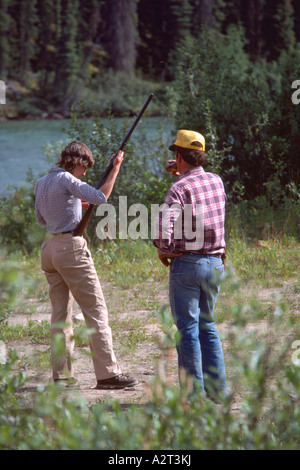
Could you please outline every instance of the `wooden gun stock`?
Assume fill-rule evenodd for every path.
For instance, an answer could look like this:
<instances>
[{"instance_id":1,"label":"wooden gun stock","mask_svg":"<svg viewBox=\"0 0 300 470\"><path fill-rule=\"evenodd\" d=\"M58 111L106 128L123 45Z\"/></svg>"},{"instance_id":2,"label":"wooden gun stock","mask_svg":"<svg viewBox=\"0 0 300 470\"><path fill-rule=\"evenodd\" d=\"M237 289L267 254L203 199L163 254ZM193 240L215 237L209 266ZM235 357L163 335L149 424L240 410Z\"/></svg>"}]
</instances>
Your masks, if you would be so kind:
<instances>
[{"instance_id":1,"label":"wooden gun stock","mask_svg":"<svg viewBox=\"0 0 300 470\"><path fill-rule=\"evenodd\" d=\"M133 124L122 142L114 156L111 160L110 163L103 174L96 187L96 189L100 189L106 180L113 167L113 162L117 155L119 151L122 151L126 145L129 139L135 128L153 97L153 94L151 93L148 98L144 105L140 111ZM73 232L73 236L82 236L86 228L95 206L94 204L90 204L84 215L81 220L77 227Z\"/></svg>"}]
</instances>

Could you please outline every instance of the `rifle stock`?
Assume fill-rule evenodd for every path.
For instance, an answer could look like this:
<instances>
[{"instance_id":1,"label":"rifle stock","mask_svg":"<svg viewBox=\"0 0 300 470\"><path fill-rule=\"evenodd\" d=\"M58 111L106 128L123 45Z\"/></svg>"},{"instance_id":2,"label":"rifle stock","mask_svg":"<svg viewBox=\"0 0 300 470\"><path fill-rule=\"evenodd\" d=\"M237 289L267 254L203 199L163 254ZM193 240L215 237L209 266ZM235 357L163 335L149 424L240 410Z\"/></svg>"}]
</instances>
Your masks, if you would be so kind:
<instances>
[{"instance_id":1,"label":"rifle stock","mask_svg":"<svg viewBox=\"0 0 300 470\"><path fill-rule=\"evenodd\" d=\"M135 128L153 97L153 94L151 93L148 98L144 105L140 111L133 124L116 152L110 162L110 163L101 177L95 189L100 189L113 168L113 162L117 155L119 151L122 151L126 145L129 139ZM90 204L77 227L73 232L73 236L82 236L86 228L92 214L93 210L95 206L94 204Z\"/></svg>"}]
</instances>

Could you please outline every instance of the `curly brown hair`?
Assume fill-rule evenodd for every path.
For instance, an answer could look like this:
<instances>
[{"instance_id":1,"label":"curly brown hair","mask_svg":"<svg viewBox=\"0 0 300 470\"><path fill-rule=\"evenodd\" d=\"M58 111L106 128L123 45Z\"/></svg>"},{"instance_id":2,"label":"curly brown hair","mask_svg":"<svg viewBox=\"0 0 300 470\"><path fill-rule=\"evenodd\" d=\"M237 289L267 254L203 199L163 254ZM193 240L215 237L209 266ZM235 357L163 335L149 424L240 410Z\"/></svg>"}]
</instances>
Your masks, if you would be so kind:
<instances>
[{"instance_id":1,"label":"curly brown hair","mask_svg":"<svg viewBox=\"0 0 300 470\"><path fill-rule=\"evenodd\" d=\"M206 154L202 150L198 150L183 148L184 147L175 146L175 151L177 156L178 152L182 157L185 162L194 167L202 166L204 163L206 159Z\"/></svg>"},{"instance_id":2,"label":"curly brown hair","mask_svg":"<svg viewBox=\"0 0 300 470\"><path fill-rule=\"evenodd\" d=\"M93 167L95 161L93 155L91 151L87 145L81 142L77 141L72 141L74 142L69 143L61 153L60 160L55 164L58 166L63 168L67 171L71 172L77 165L85 166L83 167L89 168Z\"/></svg>"}]
</instances>

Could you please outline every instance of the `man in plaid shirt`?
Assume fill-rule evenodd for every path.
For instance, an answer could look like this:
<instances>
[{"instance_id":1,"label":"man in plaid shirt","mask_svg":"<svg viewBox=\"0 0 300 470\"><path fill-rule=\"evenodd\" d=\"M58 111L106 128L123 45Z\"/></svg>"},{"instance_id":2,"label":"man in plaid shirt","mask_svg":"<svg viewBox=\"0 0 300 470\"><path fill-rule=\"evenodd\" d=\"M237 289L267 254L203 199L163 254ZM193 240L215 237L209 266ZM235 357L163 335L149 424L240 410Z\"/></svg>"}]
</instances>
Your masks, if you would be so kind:
<instances>
[{"instance_id":1,"label":"man in plaid shirt","mask_svg":"<svg viewBox=\"0 0 300 470\"><path fill-rule=\"evenodd\" d=\"M215 327L213 316L215 303L219 292L221 280L224 271L225 241L224 225L226 196L222 180L218 175L205 172L202 166L205 160L205 140L202 135L193 131L181 130L177 133L176 142L169 148L176 153L176 160L170 160L166 169L179 177L168 192L163 206L159 214L157 234L153 241L158 250L158 255L163 264L170 267L169 291L172 314L180 335L180 341L177 347L179 372L182 379L181 371L194 377L194 387L200 386L202 392L212 396L221 393L226 395L226 372L221 342Z\"/></svg>"}]
</instances>

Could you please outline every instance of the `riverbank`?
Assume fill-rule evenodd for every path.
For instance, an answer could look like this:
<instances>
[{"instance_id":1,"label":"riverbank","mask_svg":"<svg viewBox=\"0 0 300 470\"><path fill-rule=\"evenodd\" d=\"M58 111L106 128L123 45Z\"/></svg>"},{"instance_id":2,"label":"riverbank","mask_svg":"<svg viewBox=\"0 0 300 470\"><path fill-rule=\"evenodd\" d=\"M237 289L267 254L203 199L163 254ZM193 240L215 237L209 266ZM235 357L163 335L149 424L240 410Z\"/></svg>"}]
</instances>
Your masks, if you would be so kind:
<instances>
[{"instance_id":1,"label":"riverbank","mask_svg":"<svg viewBox=\"0 0 300 470\"><path fill-rule=\"evenodd\" d=\"M21 112L19 113L17 109L11 106L9 106L3 111L3 115L0 115L0 122L13 121L17 120L18 121L29 121L52 120L59 120L68 119L72 116L68 112L66 115L56 112L49 113L45 112L41 112L40 114L24 114Z\"/></svg>"},{"instance_id":2,"label":"riverbank","mask_svg":"<svg viewBox=\"0 0 300 470\"><path fill-rule=\"evenodd\" d=\"M9 80L5 82L6 96L5 104L0 105L0 121L17 120L70 119L72 112L72 108L79 103L83 103L86 109L90 109L97 112L101 117L107 117L107 115L112 115L116 117L131 116L137 114L150 93L154 93L154 97L152 101L151 106L147 111L147 116L155 117L160 116L166 116L168 113L168 108L167 87L165 83L159 83L133 77L126 77L123 75L114 74L113 76L107 76L107 80L102 78L101 83L96 87L86 87L78 88L71 103L67 105L65 103L57 102L56 98L51 99L51 96L45 97L37 87L34 79L25 85L15 80Z\"/></svg>"},{"instance_id":3,"label":"riverbank","mask_svg":"<svg viewBox=\"0 0 300 470\"><path fill-rule=\"evenodd\" d=\"M22 109L17 109L19 108L12 105L2 105L0 109L0 122L11 121L29 121L52 120L61 120L70 119L72 115L72 111L69 111L62 113L58 111L47 112L43 111L38 112L25 114ZM125 113L115 110L107 108L101 114L100 112L100 117L106 118L108 115L120 118L124 117ZM158 117L167 118L168 116L167 112L162 112L158 109L151 112L147 112L148 117ZM139 110L132 110L132 109L128 111L127 116L131 117L137 114Z\"/></svg>"}]
</instances>

